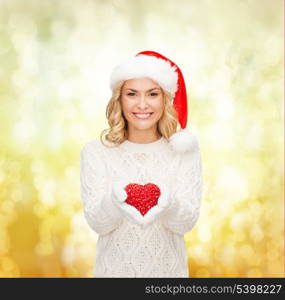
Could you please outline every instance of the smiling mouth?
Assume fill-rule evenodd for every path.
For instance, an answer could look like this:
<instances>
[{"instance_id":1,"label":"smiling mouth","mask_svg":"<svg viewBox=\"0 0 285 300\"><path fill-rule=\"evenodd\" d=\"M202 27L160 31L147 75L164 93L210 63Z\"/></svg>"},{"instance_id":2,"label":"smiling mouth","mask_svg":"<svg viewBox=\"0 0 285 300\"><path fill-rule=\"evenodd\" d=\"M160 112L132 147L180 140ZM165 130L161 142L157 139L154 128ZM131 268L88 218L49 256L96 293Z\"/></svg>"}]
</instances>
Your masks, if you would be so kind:
<instances>
[{"instance_id":1,"label":"smiling mouth","mask_svg":"<svg viewBox=\"0 0 285 300\"><path fill-rule=\"evenodd\" d=\"M137 119L144 120L149 119L153 113L153 112L149 113L133 113Z\"/></svg>"}]
</instances>

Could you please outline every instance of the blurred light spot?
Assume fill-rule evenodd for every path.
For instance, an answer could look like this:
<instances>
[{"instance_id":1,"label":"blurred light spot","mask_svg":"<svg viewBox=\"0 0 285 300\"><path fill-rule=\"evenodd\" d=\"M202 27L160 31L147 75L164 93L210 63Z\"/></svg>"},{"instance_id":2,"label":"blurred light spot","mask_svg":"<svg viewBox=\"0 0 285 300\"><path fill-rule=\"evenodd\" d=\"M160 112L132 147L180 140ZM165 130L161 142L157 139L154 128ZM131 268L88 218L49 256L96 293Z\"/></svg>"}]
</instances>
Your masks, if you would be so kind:
<instances>
[{"instance_id":1,"label":"blurred light spot","mask_svg":"<svg viewBox=\"0 0 285 300\"><path fill-rule=\"evenodd\" d=\"M255 254L252 248L249 244L245 244L241 246L239 250L240 256L248 263L252 262L255 255Z\"/></svg>"},{"instance_id":2,"label":"blurred light spot","mask_svg":"<svg viewBox=\"0 0 285 300\"><path fill-rule=\"evenodd\" d=\"M5 177L4 170L3 172L0 164L0 184L3 184Z\"/></svg>"},{"instance_id":3,"label":"blurred light spot","mask_svg":"<svg viewBox=\"0 0 285 300\"><path fill-rule=\"evenodd\" d=\"M213 124L206 129L205 133L210 144L212 149L218 151L231 151L235 149L236 143L234 136L233 136L231 127L226 124L216 122L218 123Z\"/></svg>"},{"instance_id":4,"label":"blurred light spot","mask_svg":"<svg viewBox=\"0 0 285 300\"><path fill-rule=\"evenodd\" d=\"M235 235L236 241L237 242L243 242L246 238L246 236L244 232L239 232Z\"/></svg>"},{"instance_id":5,"label":"blurred light spot","mask_svg":"<svg viewBox=\"0 0 285 300\"><path fill-rule=\"evenodd\" d=\"M259 125L254 123L248 128L246 136L244 138L244 142L248 148L253 149L259 149L262 135L263 131L262 127Z\"/></svg>"},{"instance_id":6,"label":"blurred light spot","mask_svg":"<svg viewBox=\"0 0 285 300\"><path fill-rule=\"evenodd\" d=\"M245 199L247 198L249 193L248 188L248 184L244 175L236 169L234 168L229 167L225 167L223 168L222 168L219 174L218 174L216 183L218 188L224 191L225 195L230 195L231 199L230 198L231 203L247 200Z\"/></svg>"},{"instance_id":7,"label":"blurred light spot","mask_svg":"<svg viewBox=\"0 0 285 300\"><path fill-rule=\"evenodd\" d=\"M36 132L34 123L31 118L27 119L21 118L21 120L17 122L16 123L13 131L14 141L17 145L21 145L21 148L17 148L23 152L30 148L28 143L35 134Z\"/></svg>"},{"instance_id":8,"label":"blurred light spot","mask_svg":"<svg viewBox=\"0 0 285 300\"><path fill-rule=\"evenodd\" d=\"M205 243L210 241L212 236L210 231L210 227L209 229L208 225L202 225L198 228L199 238L201 242L205 242Z\"/></svg>"},{"instance_id":9,"label":"blurred light spot","mask_svg":"<svg viewBox=\"0 0 285 300\"><path fill-rule=\"evenodd\" d=\"M56 189L56 181L53 179L46 179L45 181L39 184L39 188L40 198L43 203L48 206L52 206L55 205L56 201L54 194Z\"/></svg>"},{"instance_id":10,"label":"blurred light spot","mask_svg":"<svg viewBox=\"0 0 285 300\"><path fill-rule=\"evenodd\" d=\"M13 200L13 202L23 202L24 200L22 185L20 184L15 184L15 185L12 191L11 192L11 200ZM11 203L7 204L10 205L14 205Z\"/></svg>"},{"instance_id":11,"label":"blurred light spot","mask_svg":"<svg viewBox=\"0 0 285 300\"><path fill-rule=\"evenodd\" d=\"M1 260L1 269L5 272L9 272L13 270L15 265L15 264L11 258L7 257L1 257L0 262Z\"/></svg>"},{"instance_id":12,"label":"blurred light spot","mask_svg":"<svg viewBox=\"0 0 285 300\"><path fill-rule=\"evenodd\" d=\"M74 95L74 90L73 92L74 86L71 82L70 82L66 80L63 80L58 88L58 95L60 100L61 98L61 101L68 100L66 99L71 99Z\"/></svg>"},{"instance_id":13,"label":"blurred light spot","mask_svg":"<svg viewBox=\"0 0 285 300\"><path fill-rule=\"evenodd\" d=\"M250 232L251 238L254 242L260 242L264 237L263 231L262 230L258 224L253 224L253 225Z\"/></svg>"},{"instance_id":14,"label":"blurred light spot","mask_svg":"<svg viewBox=\"0 0 285 300\"><path fill-rule=\"evenodd\" d=\"M74 122L73 123L70 127L69 130L70 135L74 140L79 138L77 137L79 136L84 136L85 132L85 128L82 124Z\"/></svg>"},{"instance_id":15,"label":"blurred light spot","mask_svg":"<svg viewBox=\"0 0 285 300\"><path fill-rule=\"evenodd\" d=\"M236 250L234 246L232 246L228 245L230 246L225 246L222 250L220 258L220 261L225 264L231 264L232 260L233 262L234 257L236 254Z\"/></svg>"},{"instance_id":16,"label":"blurred light spot","mask_svg":"<svg viewBox=\"0 0 285 300\"><path fill-rule=\"evenodd\" d=\"M267 260L271 262L276 260L276 256L277 258L278 256L279 255L277 250L273 248L269 248L271 249L268 249L266 254Z\"/></svg>"},{"instance_id":17,"label":"blurred light spot","mask_svg":"<svg viewBox=\"0 0 285 300\"><path fill-rule=\"evenodd\" d=\"M58 124L53 124L55 125L51 125L48 132L47 141L49 148L53 150L57 150L62 146L63 142L63 131L62 126L61 126Z\"/></svg>"},{"instance_id":18,"label":"blurred light spot","mask_svg":"<svg viewBox=\"0 0 285 300\"><path fill-rule=\"evenodd\" d=\"M0 225L0 229L0 257L5 254L9 251L10 245L8 233L5 228L4 228L2 224L2 229ZM0 224L1 226L1 222Z\"/></svg>"},{"instance_id":19,"label":"blurred light spot","mask_svg":"<svg viewBox=\"0 0 285 300\"><path fill-rule=\"evenodd\" d=\"M47 256L53 253L53 247L51 243L49 242L40 242L35 248L35 252L39 255L43 256Z\"/></svg>"},{"instance_id":20,"label":"blurred light spot","mask_svg":"<svg viewBox=\"0 0 285 300\"><path fill-rule=\"evenodd\" d=\"M3 201L1 205L1 208L2 212L3 212L8 215L10 214L14 214L15 208L15 206L13 202L8 200L4 201Z\"/></svg>"},{"instance_id":21,"label":"blurred light spot","mask_svg":"<svg viewBox=\"0 0 285 300\"><path fill-rule=\"evenodd\" d=\"M194 245L196 246L192 247L192 252L191 250L192 255L193 255L198 258L199 257L202 255L202 251L203 251L201 246L199 245Z\"/></svg>"},{"instance_id":22,"label":"blurred light spot","mask_svg":"<svg viewBox=\"0 0 285 300\"><path fill-rule=\"evenodd\" d=\"M231 218L230 223L232 230L238 234L240 233L239 230L245 230L245 229L251 221L250 216L246 211L241 211L243 212L236 212Z\"/></svg>"},{"instance_id":23,"label":"blurred light spot","mask_svg":"<svg viewBox=\"0 0 285 300\"><path fill-rule=\"evenodd\" d=\"M216 117L218 121L218 122L227 121L232 119L234 110L232 96L229 94L222 94L222 93L216 96L218 97L215 101L216 106L215 107L216 113Z\"/></svg>"},{"instance_id":24,"label":"blurred light spot","mask_svg":"<svg viewBox=\"0 0 285 300\"><path fill-rule=\"evenodd\" d=\"M71 245L67 245L63 248L61 256L61 261L62 259L63 264L68 265L73 263L75 259L76 255L74 246Z\"/></svg>"},{"instance_id":25,"label":"blurred light spot","mask_svg":"<svg viewBox=\"0 0 285 300\"><path fill-rule=\"evenodd\" d=\"M94 253L94 247L90 245L82 245L79 247L79 251L78 252L81 257L91 257Z\"/></svg>"}]
</instances>

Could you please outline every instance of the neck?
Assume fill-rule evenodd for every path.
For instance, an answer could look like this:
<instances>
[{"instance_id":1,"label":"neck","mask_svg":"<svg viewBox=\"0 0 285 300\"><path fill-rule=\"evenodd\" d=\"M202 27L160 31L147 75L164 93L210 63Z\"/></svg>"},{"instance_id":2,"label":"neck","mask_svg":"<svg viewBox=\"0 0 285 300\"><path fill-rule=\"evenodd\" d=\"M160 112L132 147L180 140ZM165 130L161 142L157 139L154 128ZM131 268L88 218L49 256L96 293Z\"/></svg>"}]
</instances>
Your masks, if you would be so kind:
<instances>
[{"instance_id":1,"label":"neck","mask_svg":"<svg viewBox=\"0 0 285 300\"><path fill-rule=\"evenodd\" d=\"M161 138L161 136L156 130L154 133L150 134L149 132L137 131L135 132L128 132L127 138L130 142L142 144L155 142L156 141Z\"/></svg>"}]
</instances>

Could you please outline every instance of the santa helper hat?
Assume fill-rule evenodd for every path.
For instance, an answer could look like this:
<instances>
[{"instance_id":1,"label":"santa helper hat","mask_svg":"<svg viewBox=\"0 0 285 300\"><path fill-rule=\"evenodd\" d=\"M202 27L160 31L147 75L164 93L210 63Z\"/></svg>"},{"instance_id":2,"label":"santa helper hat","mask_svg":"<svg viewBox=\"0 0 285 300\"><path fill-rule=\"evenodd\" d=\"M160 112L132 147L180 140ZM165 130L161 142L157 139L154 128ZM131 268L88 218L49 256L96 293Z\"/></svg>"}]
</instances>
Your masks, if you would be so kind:
<instances>
[{"instance_id":1,"label":"santa helper hat","mask_svg":"<svg viewBox=\"0 0 285 300\"><path fill-rule=\"evenodd\" d=\"M173 134L169 139L169 144L173 150L180 153L192 151L197 147L197 137L186 128L187 122L187 96L185 82L182 73L177 65L169 59L159 53L152 51L142 51L115 67L110 77L110 85L112 92L120 81L136 78L149 78L156 82L165 90L169 92L173 96L172 103L177 112L181 129Z\"/></svg>"}]
</instances>

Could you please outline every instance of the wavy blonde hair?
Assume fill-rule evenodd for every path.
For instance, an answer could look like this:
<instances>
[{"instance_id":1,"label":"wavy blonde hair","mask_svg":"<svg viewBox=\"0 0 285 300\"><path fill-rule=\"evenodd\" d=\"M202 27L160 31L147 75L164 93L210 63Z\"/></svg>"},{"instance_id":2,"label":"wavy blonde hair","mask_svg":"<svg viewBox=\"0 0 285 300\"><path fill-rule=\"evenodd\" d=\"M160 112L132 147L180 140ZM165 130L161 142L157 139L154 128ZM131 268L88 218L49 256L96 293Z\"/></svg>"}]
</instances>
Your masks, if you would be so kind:
<instances>
[{"instance_id":1,"label":"wavy blonde hair","mask_svg":"<svg viewBox=\"0 0 285 300\"><path fill-rule=\"evenodd\" d=\"M124 142L127 138L128 134L128 123L123 113L121 103L121 98L122 88L125 82L126 81L121 81L116 87L113 91L112 96L107 105L106 110L106 116L108 123L110 127L102 131L100 137L102 144L108 147L114 147L105 143L107 141L111 143L115 144L115 147L119 145ZM162 89L165 107L162 117L159 119L157 129L159 134L164 137L168 140L172 134L173 134L177 131L178 121L178 116L176 111L172 103L172 95L166 90Z\"/></svg>"}]
</instances>

